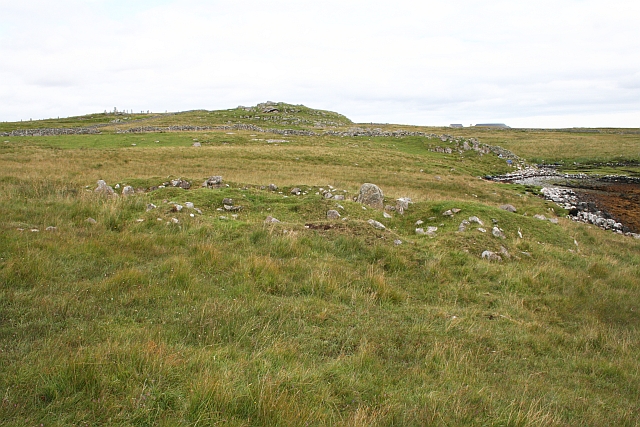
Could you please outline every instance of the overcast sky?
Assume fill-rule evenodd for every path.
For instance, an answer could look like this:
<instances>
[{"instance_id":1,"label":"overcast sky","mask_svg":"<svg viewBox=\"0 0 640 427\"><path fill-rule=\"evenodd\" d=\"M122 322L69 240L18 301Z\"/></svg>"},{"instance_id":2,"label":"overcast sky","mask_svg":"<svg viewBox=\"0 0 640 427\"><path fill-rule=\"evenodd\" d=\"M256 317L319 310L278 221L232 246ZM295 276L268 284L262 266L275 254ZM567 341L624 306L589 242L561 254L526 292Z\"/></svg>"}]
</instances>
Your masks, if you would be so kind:
<instances>
[{"instance_id":1,"label":"overcast sky","mask_svg":"<svg viewBox=\"0 0 640 427\"><path fill-rule=\"evenodd\" d=\"M640 1L598 0L479 1L469 0L428 1L324 0L58 0L0 0L0 121L70 116L114 109L155 112L230 108L272 100L341 112L354 121L432 125L502 122L515 127L640 127Z\"/></svg>"}]
</instances>

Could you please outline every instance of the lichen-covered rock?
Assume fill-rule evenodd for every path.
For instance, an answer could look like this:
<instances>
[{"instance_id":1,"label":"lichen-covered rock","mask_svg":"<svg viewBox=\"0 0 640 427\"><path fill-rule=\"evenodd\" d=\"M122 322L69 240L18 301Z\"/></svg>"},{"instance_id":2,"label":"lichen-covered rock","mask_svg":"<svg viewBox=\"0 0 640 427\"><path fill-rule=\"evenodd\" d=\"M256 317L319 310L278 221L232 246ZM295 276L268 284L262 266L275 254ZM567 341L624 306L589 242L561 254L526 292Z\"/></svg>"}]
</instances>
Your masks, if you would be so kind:
<instances>
[{"instance_id":1,"label":"lichen-covered rock","mask_svg":"<svg viewBox=\"0 0 640 427\"><path fill-rule=\"evenodd\" d=\"M327 219L332 220L339 219L341 216L339 212L335 210L329 210L327 213Z\"/></svg>"},{"instance_id":2,"label":"lichen-covered rock","mask_svg":"<svg viewBox=\"0 0 640 427\"><path fill-rule=\"evenodd\" d=\"M202 187L211 188L220 188L222 185L222 176L211 176L205 180L202 185Z\"/></svg>"},{"instance_id":3,"label":"lichen-covered rock","mask_svg":"<svg viewBox=\"0 0 640 427\"><path fill-rule=\"evenodd\" d=\"M514 213L517 211L515 207L513 205L509 204L505 204L500 206L500 209L510 212Z\"/></svg>"},{"instance_id":4,"label":"lichen-covered rock","mask_svg":"<svg viewBox=\"0 0 640 427\"><path fill-rule=\"evenodd\" d=\"M366 183L361 186L359 193L357 197L356 202L369 206L373 208L382 210L384 206L384 196L382 191L376 184Z\"/></svg>"},{"instance_id":5,"label":"lichen-covered rock","mask_svg":"<svg viewBox=\"0 0 640 427\"><path fill-rule=\"evenodd\" d=\"M110 186L108 186L104 180L98 180L97 183L97 187L94 191L94 192L110 196L115 195L115 193L114 189Z\"/></svg>"},{"instance_id":6,"label":"lichen-covered rock","mask_svg":"<svg viewBox=\"0 0 640 427\"><path fill-rule=\"evenodd\" d=\"M412 203L410 198L408 197L404 197L396 199L396 211L400 214L402 215L408 208L410 203Z\"/></svg>"},{"instance_id":7,"label":"lichen-covered rock","mask_svg":"<svg viewBox=\"0 0 640 427\"><path fill-rule=\"evenodd\" d=\"M133 187L128 185L123 188L122 193L123 196L127 196L135 194L135 191Z\"/></svg>"},{"instance_id":8,"label":"lichen-covered rock","mask_svg":"<svg viewBox=\"0 0 640 427\"><path fill-rule=\"evenodd\" d=\"M381 223L375 220L371 219L370 218L367 222L375 228L381 230L383 230L387 228Z\"/></svg>"},{"instance_id":9,"label":"lichen-covered rock","mask_svg":"<svg viewBox=\"0 0 640 427\"><path fill-rule=\"evenodd\" d=\"M486 250L482 252L481 257L490 261L502 261L502 257L494 252Z\"/></svg>"}]
</instances>

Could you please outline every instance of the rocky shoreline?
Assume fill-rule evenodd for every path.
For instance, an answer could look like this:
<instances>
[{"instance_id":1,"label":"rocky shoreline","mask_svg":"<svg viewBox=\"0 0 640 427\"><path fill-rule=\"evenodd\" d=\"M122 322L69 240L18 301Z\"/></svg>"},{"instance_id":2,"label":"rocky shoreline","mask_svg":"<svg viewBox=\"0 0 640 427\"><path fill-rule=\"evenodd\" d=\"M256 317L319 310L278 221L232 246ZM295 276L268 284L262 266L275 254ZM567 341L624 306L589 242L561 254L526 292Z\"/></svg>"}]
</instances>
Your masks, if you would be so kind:
<instances>
[{"instance_id":1,"label":"rocky shoreline","mask_svg":"<svg viewBox=\"0 0 640 427\"><path fill-rule=\"evenodd\" d=\"M581 174L562 174L552 168L527 167L527 168L503 175L497 176L486 176L485 179L497 182L542 186L541 193L545 199L553 202L569 212L567 217L574 221L592 224L603 229L630 236L640 240L639 230L634 230L611 214L607 208L596 201L597 197L585 197L584 191L597 189L601 191L609 183L620 183L632 185L640 185L640 178L617 175L602 176Z\"/></svg>"}]
</instances>

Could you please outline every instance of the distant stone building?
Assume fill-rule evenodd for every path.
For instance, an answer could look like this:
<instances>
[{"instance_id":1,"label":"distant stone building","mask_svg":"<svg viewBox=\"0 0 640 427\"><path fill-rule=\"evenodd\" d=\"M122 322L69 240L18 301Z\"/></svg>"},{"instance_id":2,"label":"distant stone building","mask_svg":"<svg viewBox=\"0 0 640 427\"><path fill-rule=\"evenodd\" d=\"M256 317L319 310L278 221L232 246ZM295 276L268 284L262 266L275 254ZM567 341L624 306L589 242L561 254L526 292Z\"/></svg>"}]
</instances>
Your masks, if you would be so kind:
<instances>
[{"instance_id":1,"label":"distant stone building","mask_svg":"<svg viewBox=\"0 0 640 427\"><path fill-rule=\"evenodd\" d=\"M450 124L450 126L448 127L455 128L461 128L464 126L461 124Z\"/></svg>"},{"instance_id":2,"label":"distant stone building","mask_svg":"<svg viewBox=\"0 0 640 427\"><path fill-rule=\"evenodd\" d=\"M499 128L511 128L505 124L501 123L487 123L485 124L476 124L475 127L480 127Z\"/></svg>"}]
</instances>

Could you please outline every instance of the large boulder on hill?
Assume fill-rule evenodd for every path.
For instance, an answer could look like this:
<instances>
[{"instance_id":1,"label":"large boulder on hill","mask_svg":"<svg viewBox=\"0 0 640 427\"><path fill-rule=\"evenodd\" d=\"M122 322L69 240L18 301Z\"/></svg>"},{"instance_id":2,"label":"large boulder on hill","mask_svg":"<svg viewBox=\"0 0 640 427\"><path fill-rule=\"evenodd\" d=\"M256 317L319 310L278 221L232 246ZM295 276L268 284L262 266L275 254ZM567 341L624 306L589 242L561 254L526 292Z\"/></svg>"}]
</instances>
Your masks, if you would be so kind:
<instances>
[{"instance_id":1,"label":"large boulder on hill","mask_svg":"<svg viewBox=\"0 0 640 427\"><path fill-rule=\"evenodd\" d=\"M359 203L367 205L376 209L382 210L384 207L383 201L384 197L382 191L376 184L366 183L362 185L359 193L356 200Z\"/></svg>"}]
</instances>

